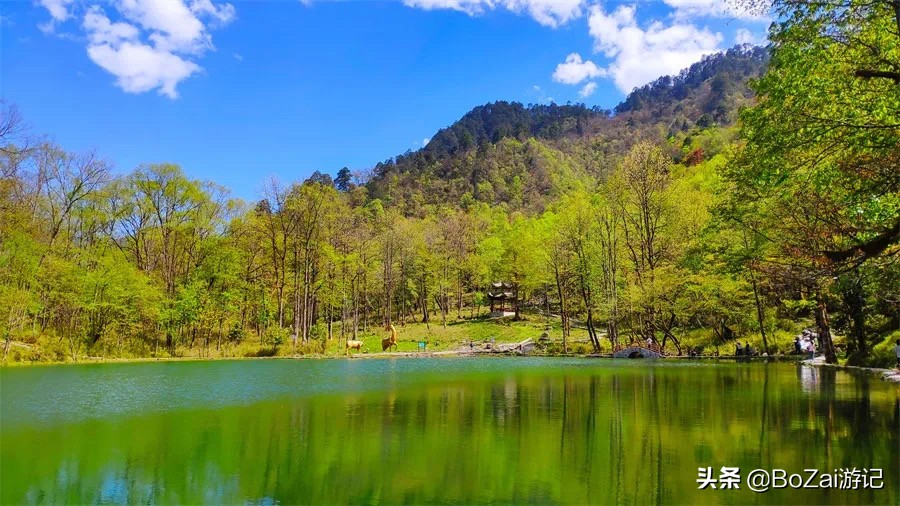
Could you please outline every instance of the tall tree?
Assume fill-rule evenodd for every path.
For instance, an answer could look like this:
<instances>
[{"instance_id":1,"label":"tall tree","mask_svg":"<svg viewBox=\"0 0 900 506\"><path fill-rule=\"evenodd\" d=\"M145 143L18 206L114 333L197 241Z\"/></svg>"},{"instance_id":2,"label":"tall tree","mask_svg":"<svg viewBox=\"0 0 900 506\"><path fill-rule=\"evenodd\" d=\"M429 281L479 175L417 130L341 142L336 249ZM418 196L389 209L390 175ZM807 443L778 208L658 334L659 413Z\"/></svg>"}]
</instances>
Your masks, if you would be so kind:
<instances>
[{"instance_id":1,"label":"tall tree","mask_svg":"<svg viewBox=\"0 0 900 506\"><path fill-rule=\"evenodd\" d=\"M657 321L659 314L657 287L657 270L668 255L668 238L664 237L664 231L670 225L672 206L667 192L670 182L670 161L659 147L649 142L642 142L635 145L624 158L619 170L623 192L623 197L619 206L625 248L631 262L631 272L638 290L638 304L640 308L638 323L642 336L647 339L654 338L659 325Z\"/></svg>"},{"instance_id":2,"label":"tall tree","mask_svg":"<svg viewBox=\"0 0 900 506\"><path fill-rule=\"evenodd\" d=\"M814 2L775 0L774 11L780 21L773 24L769 36L772 43L772 58L766 75L755 84L760 104L744 112L742 131L747 145L727 175L733 186L733 204L747 213L767 217L764 233L779 245L777 262L788 265L812 287L816 300L816 319L827 360L833 364L837 359L832 342L828 314L830 288L836 275L874 258L896 254L900 236L900 111L900 6L897 1L829 0Z\"/></svg>"}]
</instances>

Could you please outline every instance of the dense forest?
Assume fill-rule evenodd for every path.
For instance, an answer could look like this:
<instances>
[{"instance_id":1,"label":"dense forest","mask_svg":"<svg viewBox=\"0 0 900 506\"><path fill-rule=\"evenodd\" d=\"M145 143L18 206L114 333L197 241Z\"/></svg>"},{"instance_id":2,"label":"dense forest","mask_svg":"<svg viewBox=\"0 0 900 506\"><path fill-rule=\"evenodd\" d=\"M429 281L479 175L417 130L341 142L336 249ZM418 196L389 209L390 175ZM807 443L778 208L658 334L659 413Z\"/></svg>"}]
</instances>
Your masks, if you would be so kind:
<instances>
[{"instance_id":1,"label":"dense forest","mask_svg":"<svg viewBox=\"0 0 900 506\"><path fill-rule=\"evenodd\" d=\"M733 125L740 107L751 103L753 94L748 85L748 79L760 76L768 59L767 51L761 47L737 46L723 53L707 56L675 77L665 77L634 91L614 112L582 105L541 105L499 102L476 107L448 128L440 130L423 149L401 155L376 165L371 173L362 175L370 197L400 208L405 214L416 213L427 205L466 205L471 202L482 202L493 205L504 203L515 211L540 212L550 202L571 190L606 178L621 157L636 140L668 141L665 150L677 164L691 155L693 134L710 138L701 141L708 157L717 154L734 136ZM348 169L340 179L345 182L353 180Z\"/></svg>"},{"instance_id":2,"label":"dense forest","mask_svg":"<svg viewBox=\"0 0 900 506\"><path fill-rule=\"evenodd\" d=\"M705 352L747 341L768 354L790 352L792 336L805 326L816 327L827 361L887 365L889 341L900 335L900 24L895 2L826 1L808 5L778 0L768 48L736 47L633 91L613 112L576 105L526 105L501 101L476 107L417 151L403 154L365 171L342 170L290 183L268 180L259 202L239 202L214 182L193 180L173 163L147 164L124 174L97 153L72 153L31 131L13 103L3 102L0 129L0 323L5 361L79 360L85 357L203 356L319 353L332 342L380 334L391 323L436 326L477 320L485 314L490 283L508 281L518 293L514 319L555 318L559 352L600 351L620 342L653 337L674 354L697 348ZM570 341L576 327L587 335L586 349Z\"/></svg>"}]
</instances>

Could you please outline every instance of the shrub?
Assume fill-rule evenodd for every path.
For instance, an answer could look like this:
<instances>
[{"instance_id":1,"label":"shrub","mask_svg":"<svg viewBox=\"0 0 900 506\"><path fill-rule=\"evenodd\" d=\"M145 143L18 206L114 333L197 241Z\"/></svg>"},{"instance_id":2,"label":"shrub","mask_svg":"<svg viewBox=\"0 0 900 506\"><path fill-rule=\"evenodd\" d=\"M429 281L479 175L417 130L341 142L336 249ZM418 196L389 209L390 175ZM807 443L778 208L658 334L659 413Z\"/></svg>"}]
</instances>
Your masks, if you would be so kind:
<instances>
[{"instance_id":1,"label":"shrub","mask_svg":"<svg viewBox=\"0 0 900 506\"><path fill-rule=\"evenodd\" d=\"M290 338L290 329L275 326L267 328L264 334L264 342L275 347L279 346L285 342Z\"/></svg>"}]
</instances>

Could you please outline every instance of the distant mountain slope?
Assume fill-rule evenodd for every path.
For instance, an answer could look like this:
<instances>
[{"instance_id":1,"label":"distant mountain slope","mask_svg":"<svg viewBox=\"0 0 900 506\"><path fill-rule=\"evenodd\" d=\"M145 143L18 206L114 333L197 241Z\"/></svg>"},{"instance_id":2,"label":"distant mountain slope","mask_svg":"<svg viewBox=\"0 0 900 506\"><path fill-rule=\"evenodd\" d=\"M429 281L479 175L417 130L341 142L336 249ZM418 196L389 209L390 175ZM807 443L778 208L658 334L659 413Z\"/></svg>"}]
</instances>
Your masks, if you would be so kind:
<instances>
[{"instance_id":1,"label":"distant mountain slope","mask_svg":"<svg viewBox=\"0 0 900 506\"><path fill-rule=\"evenodd\" d=\"M753 94L748 85L748 80L761 76L768 62L768 52L764 47L736 46L723 53L706 56L676 76L664 76L630 93L626 99L615 108L615 113L643 122L661 121L671 123L679 120L687 122L689 127L699 123L702 128L711 125L728 125L736 121L736 111L752 99Z\"/></svg>"},{"instance_id":2,"label":"distant mountain slope","mask_svg":"<svg viewBox=\"0 0 900 506\"><path fill-rule=\"evenodd\" d=\"M477 106L449 127L438 131L423 149L426 153L438 156L451 155L489 142L496 143L506 138L515 138L522 140L532 138L555 140L572 135L583 135L586 124L595 118L608 116L609 112L596 109L587 109L583 104L571 105L532 105L527 107L515 102L498 101L494 103Z\"/></svg>"},{"instance_id":3,"label":"distant mountain slope","mask_svg":"<svg viewBox=\"0 0 900 506\"><path fill-rule=\"evenodd\" d=\"M768 60L767 50L759 47L737 46L728 51L708 56L676 76L666 76L635 90L612 111L575 104L524 105L520 103L500 101L476 107L450 126L437 132L427 145L376 165L366 186L371 197L397 204L410 215L429 205L464 205L478 201L530 212L541 211L547 200L575 186L589 184L603 173L638 138L688 136L687 132L734 124L740 107L749 103L754 98L747 81L763 73Z\"/></svg>"}]
</instances>

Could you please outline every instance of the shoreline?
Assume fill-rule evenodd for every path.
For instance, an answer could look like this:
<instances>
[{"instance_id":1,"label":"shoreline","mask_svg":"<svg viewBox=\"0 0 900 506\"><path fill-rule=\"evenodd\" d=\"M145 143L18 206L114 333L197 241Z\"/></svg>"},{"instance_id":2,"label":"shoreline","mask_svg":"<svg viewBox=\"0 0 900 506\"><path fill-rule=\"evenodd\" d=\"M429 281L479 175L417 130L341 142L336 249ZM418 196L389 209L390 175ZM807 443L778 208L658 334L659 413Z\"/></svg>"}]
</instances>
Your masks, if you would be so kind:
<instances>
[{"instance_id":1,"label":"shoreline","mask_svg":"<svg viewBox=\"0 0 900 506\"><path fill-rule=\"evenodd\" d=\"M497 352L478 352L466 350L445 350L432 352L419 352L361 353L346 355L327 355L321 354L263 357L150 357L128 358L99 358L80 361L50 362L22 362L0 363L0 368L33 367L61 365L83 365L178 362L266 360L325 360L360 359L432 358L461 357L470 358L479 356L500 357L535 357L601 359L615 359L611 354L529 354L511 351ZM764 357L702 356L669 356L658 359L617 359L621 360L672 360L705 362L710 361L725 361L737 363L764 362L791 362L814 367L829 367L865 373L879 378L884 381L900 384L900 370L825 363L824 358L820 356L813 359L800 359L792 355L773 355Z\"/></svg>"},{"instance_id":2,"label":"shoreline","mask_svg":"<svg viewBox=\"0 0 900 506\"><path fill-rule=\"evenodd\" d=\"M603 359L614 359L611 353L591 354L525 353L516 350L504 351L440 350L442 351L420 351L353 353L346 355L313 354L297 355L261 356L225 356L215 357L181 356L117 358L87 357L78 361L0 362L0 367L23 367L47 365L76 365L126 363L201 361L277 360L316 360L361 359L420 358L469 357L486 356L576 358ZM762 356L745 357L723 356L664 356L662 360L717 360L743 362L782 361L786 362L799 361L790 355L775 355L766 357ZM618 360L661 360L653 358L643 359L628 359L618 358Z\"/></svg>"},{"instance_id":3,"label":"shoreline","mask_svg":"<svg viewBox=\"0 0 900 506\"><path fill-rule=\"evenodd\" d=\"M856 371L879 377L883 381L894 383L900 383L900 371L896 368L890 369L867 367L839 364L829 364L824 361L824 357L820 356L812 359L803 360L801 364L816 367L829 367L839 369Z\"/></svg>"}]
</instances>

